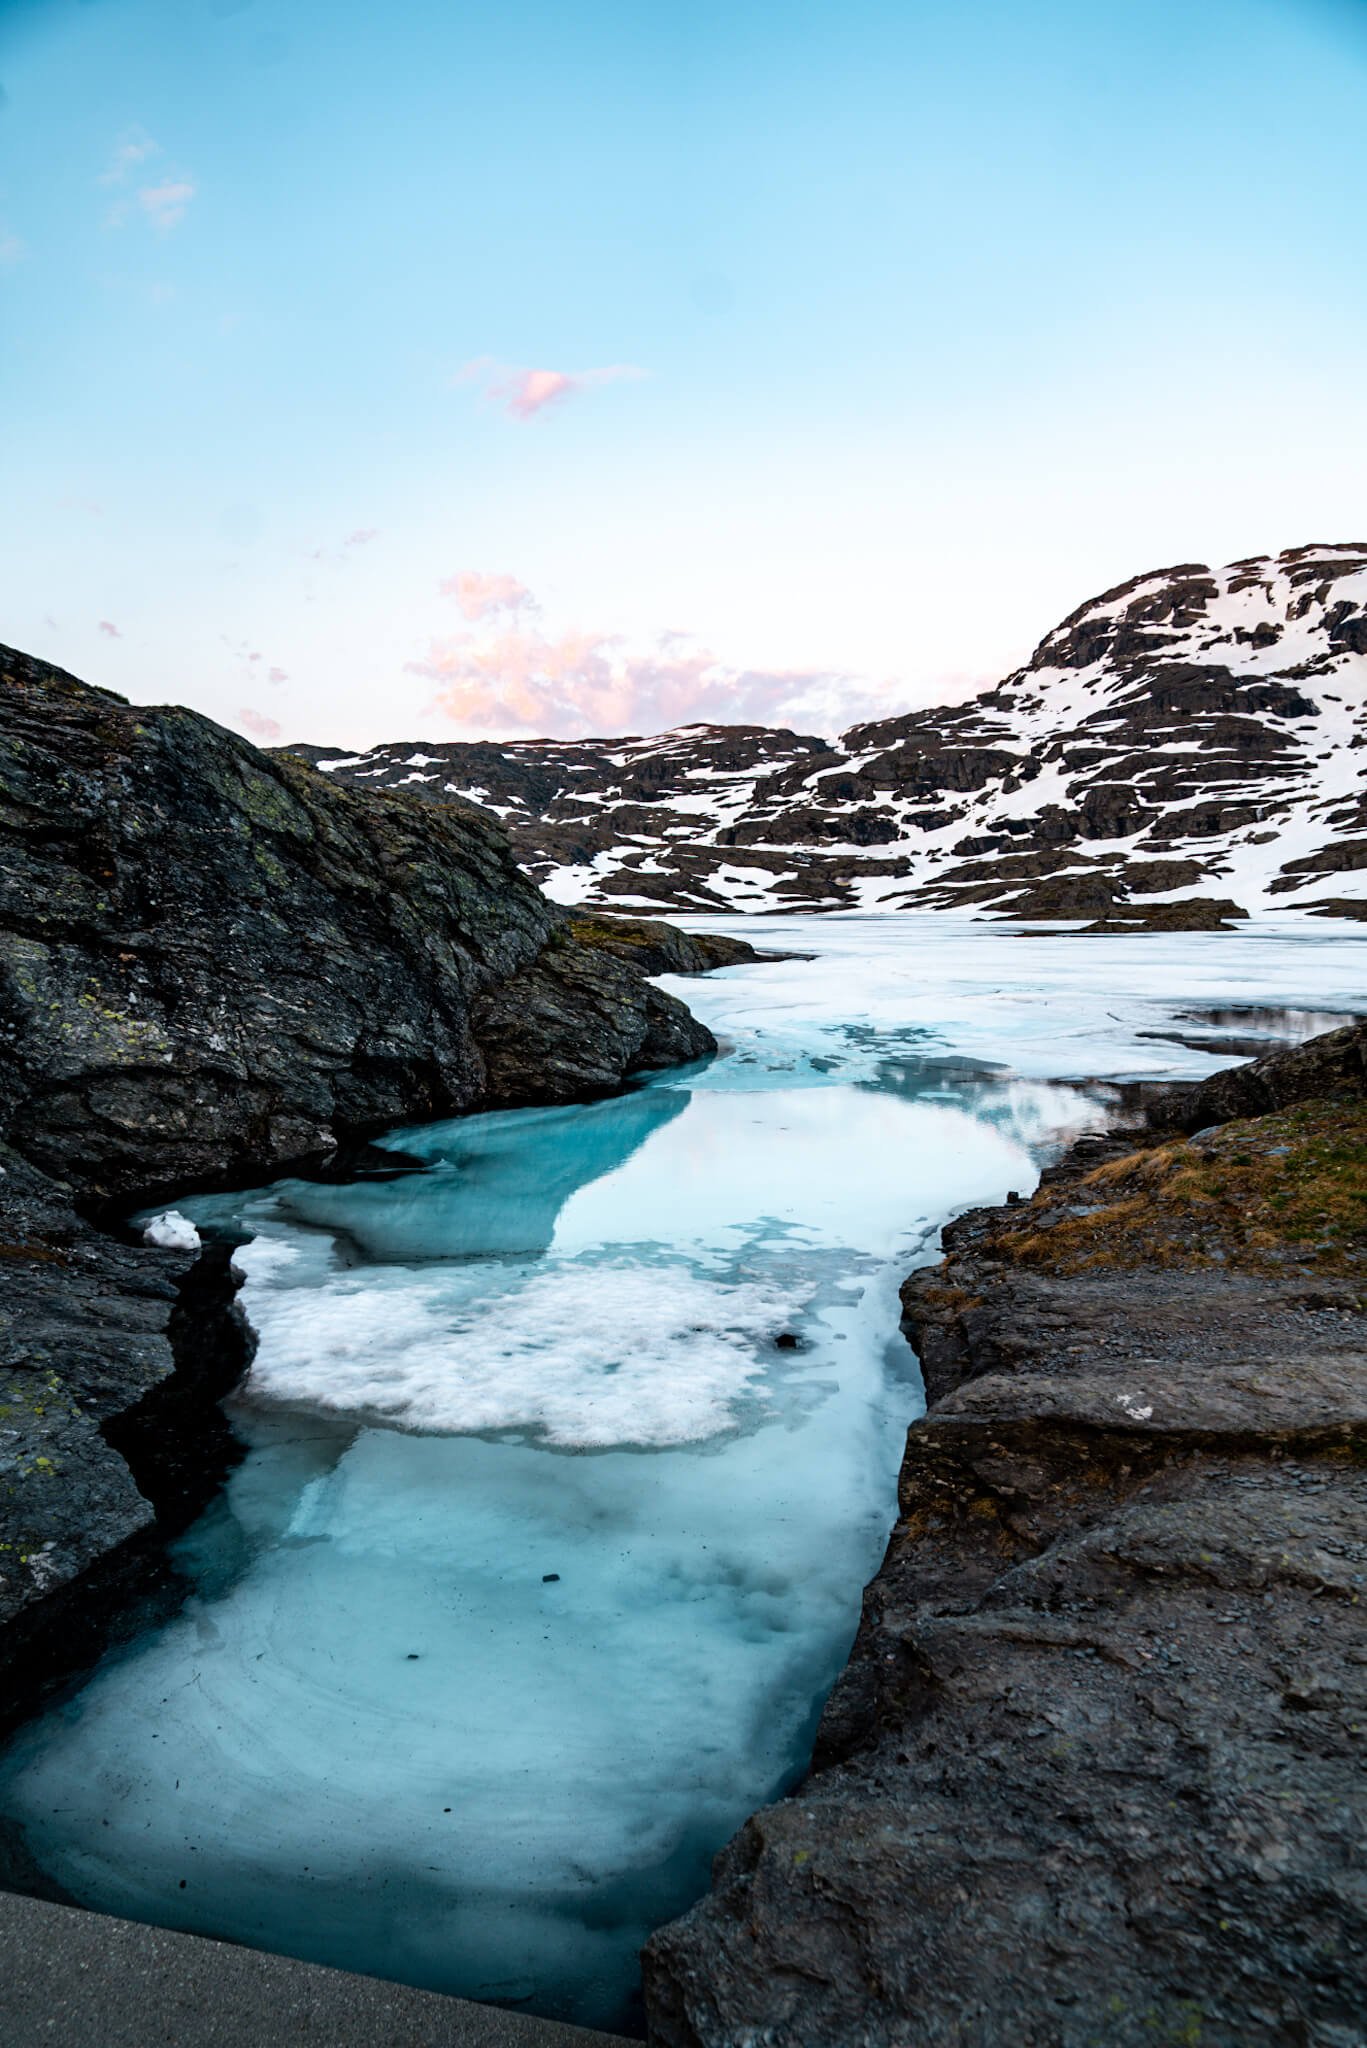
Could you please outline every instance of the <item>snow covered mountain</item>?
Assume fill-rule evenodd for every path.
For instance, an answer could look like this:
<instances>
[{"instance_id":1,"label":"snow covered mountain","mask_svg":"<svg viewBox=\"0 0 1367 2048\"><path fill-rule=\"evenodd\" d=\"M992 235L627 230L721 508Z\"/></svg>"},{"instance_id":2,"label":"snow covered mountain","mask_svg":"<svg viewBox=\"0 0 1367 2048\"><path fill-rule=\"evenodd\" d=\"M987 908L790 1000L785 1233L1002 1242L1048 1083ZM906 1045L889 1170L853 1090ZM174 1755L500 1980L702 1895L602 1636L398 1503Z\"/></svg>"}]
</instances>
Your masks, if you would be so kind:
<instances>
[{"instance_id":1,"label":"snow covered mountain","mask_svg":"<svg viewBox=\"0 0 1367 2048\"><path fill-rule=\"evenodd\" d=\"M950 908L1012 918L1119 918L1177 903L1177 917L1219 901L1247 910L1367 916L1367 543L1306 546L1213 569L1194 563L1143 574L1081 607L1045 638L1026 666L971 702L856 726L835 742L780 729L694 725L646 739L395 744L348 756L297 746L325 774L364 786L404 787L439 802L467 798L502 817L526 866L558 901L624 909L747 910Z\"/></svg>"}]
</instances>

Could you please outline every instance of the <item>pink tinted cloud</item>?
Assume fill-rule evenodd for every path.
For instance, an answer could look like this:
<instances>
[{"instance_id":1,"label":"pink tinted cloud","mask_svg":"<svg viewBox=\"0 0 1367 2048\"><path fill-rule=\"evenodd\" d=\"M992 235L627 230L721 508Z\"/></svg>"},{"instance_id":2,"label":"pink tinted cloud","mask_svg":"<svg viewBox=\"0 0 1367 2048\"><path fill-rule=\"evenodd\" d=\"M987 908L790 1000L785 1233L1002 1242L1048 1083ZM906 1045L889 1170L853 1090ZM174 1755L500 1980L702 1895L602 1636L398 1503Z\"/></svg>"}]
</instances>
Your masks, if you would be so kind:
<instances>
[{"instance_id":1,"label":"pink tinted cloud","mask_svg":"<svg viewBox=\"0 0 1367 2048\"><path fill-rule=\"evenodd\" d=\"M521 419L528 419L548 405L564 399L577 387L569 373L543 369L528 369L496 388L497 395L504 399L509 412Z\"/></svg>"},{"instance_id":2,"label":"pink tinted cloud","mask_svg":"<svg viewBox=\"0 0 1367 2048\"><path fill-rule=\"evenodd\" d=\"M220 634L220 640L236 662L240 664L253 684L259 683L264 672L266 680L274 686L288 681L288 672L278 665L273 665L262 651L252 649L249 641L232 639L226 634ZM255 712L244 711L239 715L245 721L263 715Z\"/></svg>"},{"instance_id":3,"label":"pink tinted cloud","mask_svg":"<svg viewBox=\"0 0 1367 2048\"><path fill-rule=\"evenodd\" d=\"M379 529L357 529L348 535L343 545L347 547L354 547L366 545L379 535Z\"/></svg>"},{"instance_id":4,"label":"pink tinted cloud","mask_svg":"<svg viewBox=\"0 0 1367 2048\"><path fill-rule=\"evenodd\" d=\"M269 742L277 741L281 735L282 728L277 721L250 707L240 708L238 715L239 722L243 728L255 738Z\"/></svg>"},{"instance_id":5,"label":"pink tinted cloud","mask_svg":"<svg viewBox=\"0 0 1367 2048\"><path fill-rule=\"evenodd\" d=\"M848 678L821 671L748 669L727 665L708 650L674 634L639 649L614 636L577 630L553 636L513 624L487 637L465 633L432 641L424 655L408 664L409 671L438 684L433 706L458 725L491 732L518 730L559 737L654 732L687 723L831 723L847 723L886 705Z\"/></svg>"},{"instance_id":6,"label":"pink tinted cloud","mask_svg":"<svg viewBox=\"0 0 1367 2048\"><path fill-rule=\"evenodd\" d=\"M123 636L115 623L103 619L98 622L98 630L101 635L111 638L119 638Z\"/></svg>"},{"instance_id":7,"label":"pink tinted cloud","mask_svg":"<svg viewBox=\"0 0 1367 2048\"><path fill-rule=\"evenodd\" d=\"M466 363L454 378L457 383L480 382L487 397L499 403L512 416L524 421L584 390L617 382L641 380L649 373L635 365L619 364L574 371L503 365L485 356Z\"/></svg>"},{"instance_id":8,"label":"pink tinted cloud","mask_svg":"<svg viewBox=\"0 0 1367 2048\"><path fill-rule=\"evenodd\" d=\"M155 228L163 232L170 230L182 221L196 192L194 183L186 178L167 180L158 185L140 188L137 196L139 204Z\"/></svg>"},{"instance_id":9,"label":"pink tinted cloud","mask_svg":"<svg viewBox=\"0 0 1367 2048\"><path fill-rule=\"evenodd\" d=\"M516 578L508 574L462 571L444 579L439 586L440 595L454 598L463 616L473 623L499 611L511 614L535 608L533 593Z\"/></svg>"}]
</instances>

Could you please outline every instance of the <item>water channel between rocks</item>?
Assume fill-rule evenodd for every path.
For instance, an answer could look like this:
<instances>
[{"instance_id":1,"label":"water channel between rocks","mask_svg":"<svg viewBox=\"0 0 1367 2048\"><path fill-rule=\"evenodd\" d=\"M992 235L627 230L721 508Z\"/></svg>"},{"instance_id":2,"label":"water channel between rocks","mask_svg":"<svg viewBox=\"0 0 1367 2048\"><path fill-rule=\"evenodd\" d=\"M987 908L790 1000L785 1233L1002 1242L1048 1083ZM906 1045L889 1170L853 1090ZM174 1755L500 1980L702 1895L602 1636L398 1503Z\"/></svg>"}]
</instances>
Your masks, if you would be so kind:
<instances>
[{"instance_id":1,"label":"water channel between rocks","mask_svg":"<svg viewBox=\"0 0 1367 2048\"><path fill-rule=\"evenodd\" d=\"M918 1375L897 1327L897 1286L954 1211L1032 1186L1040 1161L1115 1111L1115 1082L1211 1072L1228 1033L1304 1037L1362 1006L1367 930L1299 923L1222 933L1055 938L909 916L699 921L821 956L671 984L724 1040L720 1058L594 1105L479 1116L393 1135L428 1171L345 1186L298 1182L179 1203L206 1235L248 1232L243 1303L261 1338L258 1362L229 1409L250 1453L176 1554L194 1590L179 1616L109 1656L76 1696L21 1732L0 1760L0 1813L48 1881L79 1903L585 2022L634 2028L640 1941L704 1890L710 1857L743 1818L797 1775L890 1528L902 1435L919 1408Z\"/></svg>"}]
</instances>

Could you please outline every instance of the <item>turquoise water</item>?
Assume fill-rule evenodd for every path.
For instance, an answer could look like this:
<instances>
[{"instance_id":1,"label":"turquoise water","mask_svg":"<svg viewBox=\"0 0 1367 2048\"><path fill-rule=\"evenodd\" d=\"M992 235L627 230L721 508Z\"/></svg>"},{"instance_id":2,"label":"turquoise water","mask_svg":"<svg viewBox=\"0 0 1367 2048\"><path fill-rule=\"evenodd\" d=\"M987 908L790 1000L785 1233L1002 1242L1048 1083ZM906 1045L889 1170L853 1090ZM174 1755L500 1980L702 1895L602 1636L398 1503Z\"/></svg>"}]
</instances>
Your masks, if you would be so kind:
<instances>
[{"instance_id":1,"label":"turquoise water","mask_svg":"<svg viewBox=\"0 0 1367 2048\"><path fill-rule=\"evenodd\" d=\"M0 1762L0 1805L43 1870L75 1899L110 1910L591 2023L632 2026L640 1941L705 1888L709 1858L744 1817L799 1772L891 1523L901 1439L920 1402L913 1360L897 1332L896 1287L954 1210L1032 1186L1039 1158L1106 1112L1108 1075L1210 1067L1216 1058L1143 1035L1170 1020L1175 997L1110 982L1128 940L1005 942L978 929L938 958L907 922L886 920L857 946L849 922L826 920L826 961L737 970L679 988L728 1040L721 1058L606 1103L476 1117L394 1136L426 1170L348 1187L301 1182L179 1203L205 1233L245 1234L243 1305L260 1334L260 1355L230 1412L251 1453L177 1552L194 1590L178 1617L107 1660L75 1699L23 1732ZM1199 935L1207 981L1313 1007L1347 1000L1360 950L1327 944L1255 966L1219 935ZM1058 1023L1039 1008L1053 953ZM1081 1091L1051 1079L1051 1067L1100 1077Z\"/></svg>"}]
</instances>

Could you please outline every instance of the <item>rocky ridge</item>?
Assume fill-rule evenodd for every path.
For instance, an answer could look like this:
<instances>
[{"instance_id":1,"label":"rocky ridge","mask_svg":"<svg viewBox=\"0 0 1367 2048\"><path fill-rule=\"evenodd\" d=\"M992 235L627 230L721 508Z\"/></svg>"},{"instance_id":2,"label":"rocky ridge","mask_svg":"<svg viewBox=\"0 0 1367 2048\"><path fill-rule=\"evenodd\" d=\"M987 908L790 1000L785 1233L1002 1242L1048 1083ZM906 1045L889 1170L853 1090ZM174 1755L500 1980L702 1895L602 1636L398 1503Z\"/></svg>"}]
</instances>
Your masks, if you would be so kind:
<instances>
[{"instance_id":1,"label":"rocky ridge","mask_svg":"<svg viewBox=\"0 0 1367 2048\"><path fill-rule=\"evenodd\" d=\"M908 1436L894 1533L819 1732L811 1774L791 1797L755 1816L718 1858L711 1897L651 1940L644 1961L656 2048L951 2048L1179 2048L1358 2048L1367 1993L1359 1751L1367 1721L1367 1180L1367 1024L1167 1094L1144 1127L1080 1142L1028 1201L971 1213L946 1228L944 1264L911 1276L903 1295L930 1405Z\"/></svg>"},{"instance_id":2,"label":"rocky ridge","mask_svg":"<svg viewBox=\"0 0 1367 2048\"><path fill-rule=\"evenodd\" d=\"M562 902L685 910L941 909L1019 918L1110 918L1116 910L1228 899L1237 911L1274 910L1357 917L1367 914L1367 543L1306 546L1213 569L1193 563L1140 575L1082 606L1043 640L1028 664L971 702L862 724L833 741L785 730L701 725L616 741L405 742L350 755L316 746L294 747L335 781L412 790L439 805L460 796L498 814L527 868Z\"/></svg>"},{"instance_id":3,"label":"rocky ridge","mask_svg":"<svg viewBox=\"0 0 1367 2048\"><path fill-rule=\"evenodd\" d=\"M306 1161L326 1161L385 1125L515 1103L571 1100L620 1087L628 1075L710 1054L712 1034L640 971L665 953L676 972L750 955L744 946L604 920L576 925L521 872L495 819L470 804L432 810L405 796L347 791L180 708L138 709L14 651L0 650L0 1614L6 1676L0 1719L15 1714L55 1657L80 1662L109 1609L158 1572L159 1534L198 1511L233 1452L213 1405L246 1365L250 1338L230 1308L234 1289L223 1255L127 1244L97 1225L180 1187L261 1181Z\"/></svg>"}]
</instances>

